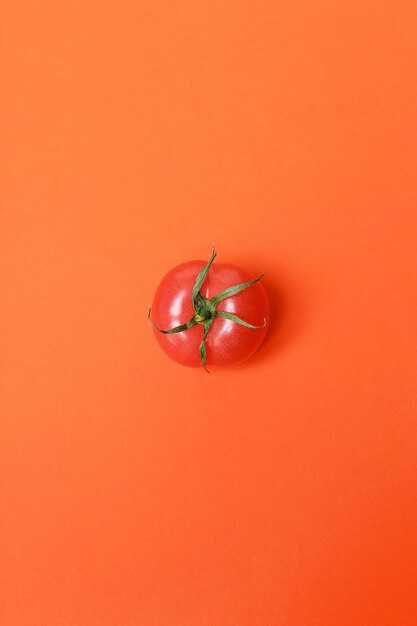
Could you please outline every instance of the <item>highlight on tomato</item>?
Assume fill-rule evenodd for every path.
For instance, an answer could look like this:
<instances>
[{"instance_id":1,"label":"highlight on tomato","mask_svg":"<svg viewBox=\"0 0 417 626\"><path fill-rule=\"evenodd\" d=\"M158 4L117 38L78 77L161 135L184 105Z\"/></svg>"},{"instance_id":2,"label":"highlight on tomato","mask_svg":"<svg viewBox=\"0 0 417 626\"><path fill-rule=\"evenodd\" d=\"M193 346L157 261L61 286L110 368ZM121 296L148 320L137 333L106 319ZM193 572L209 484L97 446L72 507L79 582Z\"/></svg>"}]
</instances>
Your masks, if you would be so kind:
<instances>
[{"instance_id":1,"label":"highlight on tomato","mask_svg":"<svg viewBox=\"0 0 417 626\"><path fill-rule=\"evenodd\" d=\"M260 346L266 334L268 325L269 311L268 299L261 281L263 274L254 279L242 269L227 263L213 263L217 252L213 249L212 255L209 261L189 261L175 267L169 271L159 284L148 312L148 318L153 327L156 339L165 353L176 362L189 367L204 367L222 365L235 365L249 358Z\"/></svg>"}]
</instances>

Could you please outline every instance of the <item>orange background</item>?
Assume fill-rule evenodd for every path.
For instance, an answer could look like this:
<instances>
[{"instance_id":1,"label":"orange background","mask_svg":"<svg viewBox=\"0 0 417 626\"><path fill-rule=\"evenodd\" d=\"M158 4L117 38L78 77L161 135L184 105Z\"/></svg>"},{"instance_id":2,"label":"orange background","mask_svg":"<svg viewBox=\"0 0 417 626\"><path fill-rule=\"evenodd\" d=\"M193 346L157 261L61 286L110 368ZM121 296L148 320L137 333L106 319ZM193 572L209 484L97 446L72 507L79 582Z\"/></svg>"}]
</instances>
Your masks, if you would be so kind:
<instances>
[{"instance_id":1,"label":"orange background","mask_svg":"<svg viewBox=\"0 0 417 626\"><path fill-rule=\"evenodd\" d=\"M1 188L1 521L0 625L5 626L413 626L417 623L416 296L417 108L417 7L414 0L236 1L25 2L17 0L2 9ZM174 364L159 349L145 315L158 281L172 266L190 259L208 259L214 244L220 261L236 263L255 275L264 270L274 318L265 344L247 364L209 375Z\"/></svg>"}]
</instances>

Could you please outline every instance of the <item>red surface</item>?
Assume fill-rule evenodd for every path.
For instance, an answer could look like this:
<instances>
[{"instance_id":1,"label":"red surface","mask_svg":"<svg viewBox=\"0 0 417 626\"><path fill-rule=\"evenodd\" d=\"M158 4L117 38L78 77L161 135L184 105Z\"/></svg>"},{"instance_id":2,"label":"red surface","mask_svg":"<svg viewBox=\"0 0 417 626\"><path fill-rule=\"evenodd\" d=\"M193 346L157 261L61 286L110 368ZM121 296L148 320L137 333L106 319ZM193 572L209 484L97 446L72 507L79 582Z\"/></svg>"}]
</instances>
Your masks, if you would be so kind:
<instances>
[{"instance_id":1,"label":"red surface","mask_svg":"<svg viewBox=\"0 0 417 626\"><path fill-rule=\"evenodd\" d=\"M0 390L1 517L0 619L2 626L411 626L417 624L417 468L416 293L417 204L417 9L414 1L218 2L21 2L2 7L1 101ZM211 375L176 365L160 351L146 317L158 280L175 264L209 255L215 245L221 261L238 264L254 275L263 270L272 306L271 329L263 346L247 364Z\"/></svg>"}]
</instances>

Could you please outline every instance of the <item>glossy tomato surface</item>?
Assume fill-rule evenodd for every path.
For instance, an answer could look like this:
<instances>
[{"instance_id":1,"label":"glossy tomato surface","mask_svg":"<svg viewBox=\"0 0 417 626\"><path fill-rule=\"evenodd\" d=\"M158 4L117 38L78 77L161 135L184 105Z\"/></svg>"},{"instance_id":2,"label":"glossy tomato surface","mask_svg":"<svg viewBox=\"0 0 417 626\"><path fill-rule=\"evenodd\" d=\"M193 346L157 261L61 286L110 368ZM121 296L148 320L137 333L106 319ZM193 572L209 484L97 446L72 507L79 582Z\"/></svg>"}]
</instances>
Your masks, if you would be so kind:
<instances>
[{"instance_id":1,"label":"glossy tomato surface","mask_svg":"<svg viewBox=\"0 0 417 626\"><path fill-rule=\"evenodd\" d=\"M269 313L268 299L263 285L259 282L246 289L222 301L217 305L216 310L231 313L255 326L262 326L265 318L267 325L257 329L247 328L233 321L218 317L214 319L205 342L207 354L206 365L232 365L244 361L256 351L262 342L268 329ZM152 321L161 328L166 330L188 322L194 315L192 292L198 273L207 263L203 261L189 261L173 268L162 280L156 291L152 306ZM180 364L191 367L201 367L199 347L203 337L203 328L200 324L179 333L168 335L154 329L155 337L166 354ZM241 283L249 282L255 278L234 265L223 263L213 263L200 290L205 299L209 299L226 289Z\"/></svg>"}]
</instances>

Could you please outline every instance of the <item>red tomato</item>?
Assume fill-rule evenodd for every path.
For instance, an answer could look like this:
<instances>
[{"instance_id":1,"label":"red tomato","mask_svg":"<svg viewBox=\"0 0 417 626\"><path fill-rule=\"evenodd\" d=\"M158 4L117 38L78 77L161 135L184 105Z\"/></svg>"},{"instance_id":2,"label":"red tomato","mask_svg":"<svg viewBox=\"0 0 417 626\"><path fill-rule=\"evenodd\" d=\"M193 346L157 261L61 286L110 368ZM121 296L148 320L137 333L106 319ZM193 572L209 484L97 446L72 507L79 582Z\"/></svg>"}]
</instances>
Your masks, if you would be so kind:
<instances>
[{"instance_id":1,"label":"red tomato","mask_svg":"<svg viewBox=\"0 0 417 626\"><path fill-rule=\"evenodd\" d=\"M244 361L258 349L266 334L269 311L267 296L259 278L252 283L253 278L239 268L229 264L221 263L210 266L216 254L213 250L212 260L207 263L203 261L190 261L173 268L162 280L156 291L149 315L154 328L155 337L166 354L180 364L191 367L218 365L232 365ZM223 294L221 301L209 303L213 297L236 285L242 289L232 295ZM200 286L195 283L200 272L208 266L208 272ZM193 299L193 291L199 293L199 301L196 305ZM239 322L223 317L223 313L237 317ZM165 332L180 326L180 330L169 335ZM184 325L191 322L191 327L184 329ZM242 321L252 327L242 326Z\"/></svg>"}]
</instances>

